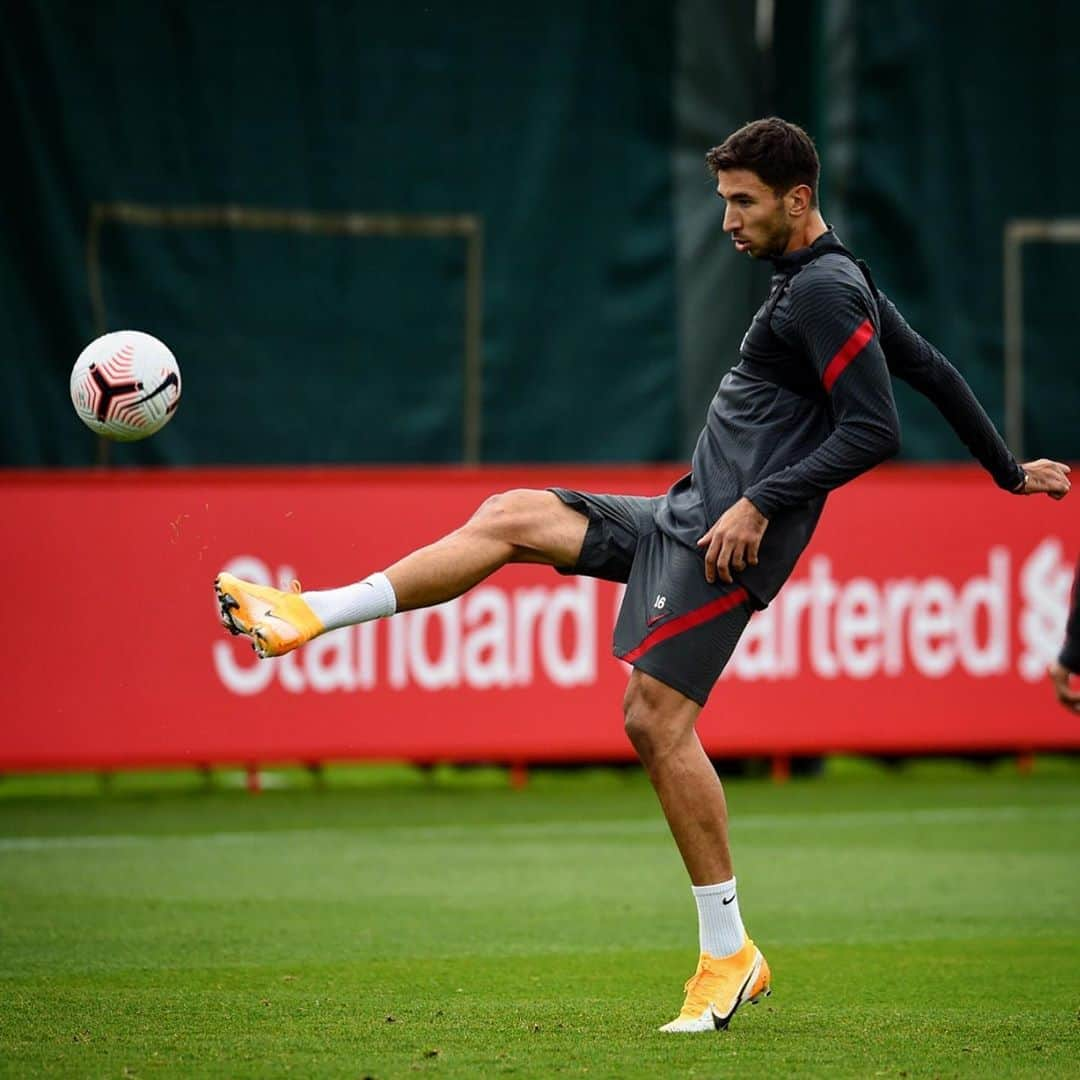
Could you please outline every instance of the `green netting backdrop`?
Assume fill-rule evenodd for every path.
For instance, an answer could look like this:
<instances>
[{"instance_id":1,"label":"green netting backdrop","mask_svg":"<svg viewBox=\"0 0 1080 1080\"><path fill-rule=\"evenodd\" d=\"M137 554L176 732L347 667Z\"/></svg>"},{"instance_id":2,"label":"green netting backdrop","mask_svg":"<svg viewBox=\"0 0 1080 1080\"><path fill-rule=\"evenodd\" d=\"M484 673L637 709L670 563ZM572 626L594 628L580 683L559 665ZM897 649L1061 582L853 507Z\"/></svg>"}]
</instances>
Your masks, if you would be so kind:
<instances>
[{"instance_id":1,"label":"green netting backdrop","mask_svg":"<svg viewBox=\"0 0 1080 1080\"><path fill-rule=\"evenodd\" d=\"M237 206L328 214L471 215L484 223L482 456L486 461L678 459L692 442L715 382L730 364L763 280L724 245L704 170L698 187L694 157L741 122L773 109L810 126L824 154L824 208L911 320L963 369L999 425L1002 421L1002 227L1009 217L1077 217L1071 183L1080 155L1070 124L1080 100L1080 8L1060 0L1034 0L1019 18L1013 4L941 5L924 0L777 0L772 54L758 47L753 0L718 6L703 0L566 1L531 9L488 3L315 4L40 0L3 6L0 40L0 112L8 154L0 179L6 219L0 234L0 386L10 407L0 437L3 464L87 464L96 459L97 441L73 418L66 377L79 350L96 332L86 245L92 204L169 208ZM104 224L96 253L106 329L144 328L170 343L182 363L186 396L175 421L146 444L113 448L113 463L460 461L462 450L466 250L460 237L356 237L220 227L160 227ZM1079 379L1070 315L1075 249L1034 245L1025 255L1028 452L1080 458ZM907 458L963 458L964 451L928 405L900 390Z\"/></svg>"},{"instance_id":2,"label":"green netting backdrop","mask_svg":"<svg viewBox=\"0 0 1080 1080\"><path fill-rule=\"evenodd\" d=\"M490 460L663 458L677 446L677 360L670 160L673 8L648 0L518 5L426 3L397 5L101 1L4 5L0 105L7 143L0 290L4 296L2 387L19 415L0 429L5 463L83 463L94 459L94 437L73 425L66 378L79 348L95 334L87 283L87 228L91 203L177 207L234 205L374 214L472 214L484 219L484 457ZM464 246L456 239L327 237L211 228L168 229L107 224L101 233L100 260L107 329L143 328L166 340L182 363L186 396L171 426L142 446L114 448L113 460L193 463L288 461L452 461L461 458Z\"/></svg>"},{"instance_id":3,"label":"green netting backdrop","mask_svg":"<svg viewBox=\"0 0 1080 1080\"><path fill-rule=\"evenodd\" d=\"M1065 0L1035 0L1020 7L1008 0L943 5L929 0L860 0L802 5L780 0L777 9L777 105L812 126L824 157L824 203L851 245L872 264L877 282L898 302L912 324L936 343L965 374L999 426L1003 424L1003 229L1009 219L1080 218L1073 179L1080 173L1080 145L1073 134L1073 118L1080 105L1080 6ZM1025 448L1028 455L1080 459L1080 368L1074 332L1071 268L1080 256L1080 245L1033 244L1024 253ZM963 458L965 452L927 403L901 386L898 391L907 458Z\"/></svg>"}]
</instances>

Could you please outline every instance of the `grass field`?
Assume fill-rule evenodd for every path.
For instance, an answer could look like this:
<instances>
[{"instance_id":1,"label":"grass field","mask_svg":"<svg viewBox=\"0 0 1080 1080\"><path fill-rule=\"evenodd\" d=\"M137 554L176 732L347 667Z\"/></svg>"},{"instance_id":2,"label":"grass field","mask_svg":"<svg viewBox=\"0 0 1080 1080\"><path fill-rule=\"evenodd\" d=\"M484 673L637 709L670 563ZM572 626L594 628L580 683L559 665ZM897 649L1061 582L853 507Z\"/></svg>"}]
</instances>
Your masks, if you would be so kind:
<instances>
[{"instance_id":1,"label":"grass field","mask_svg":"<svg viewBox=\"0 0 1080 1080\"><path fill-rule=\"evenodd\" d=\"M741 908L773 968L775 993L765 1004L741 1010L728 1032L666 1037L655 1029L675 1014L696 959L696 917L685 878L648 786L637 771L538 773L525 791L508 790L494 774L445 771L427 779L407 770L332 771L322 791L300 773L258 797L224 787L199 791L193 777L121 777L105 796L91 778L0 781L0 1074L23 1077L402 1077L423 1074L447 1077L966 1076L1080 1075L1080 765L1040 759L1033 776L952 764L919 763L897 772L841 761L823 777L778 787L759 780L728 783Z\"/></svg>"}]
</instances>

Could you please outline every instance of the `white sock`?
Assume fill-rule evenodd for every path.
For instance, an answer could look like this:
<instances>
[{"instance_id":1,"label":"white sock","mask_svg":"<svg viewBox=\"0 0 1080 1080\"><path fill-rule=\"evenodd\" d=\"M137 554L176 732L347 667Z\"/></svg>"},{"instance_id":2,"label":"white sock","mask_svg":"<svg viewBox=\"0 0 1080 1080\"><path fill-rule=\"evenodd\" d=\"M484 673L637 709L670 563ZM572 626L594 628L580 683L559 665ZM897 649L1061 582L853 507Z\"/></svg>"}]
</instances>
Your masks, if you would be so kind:
<instances>
[{"instance_id":1,"label":"white sock","mask_svg":"<svg viewBox=\"0 0 1080 1080\"><path fill-rule=\"evenodd\" d=\"M691 886L698 908L700 950L716 957L728 956L740 950L744 944L745 933L736 896L736 878L725 882L701 886Z\"/></svg>"},{"instance_id":2,"label":"white sock","mask_svg":"<svg viewBox=\"0 0 1080 1080\"><path fill-rule=\"evenodd\" d=\"M393 615L396 609L396 599L393 588L388 578L383 573L376 573L358 582L341 588L301 593L302 597L328 631L345 626Z\"/></svg>"}]
</instances>

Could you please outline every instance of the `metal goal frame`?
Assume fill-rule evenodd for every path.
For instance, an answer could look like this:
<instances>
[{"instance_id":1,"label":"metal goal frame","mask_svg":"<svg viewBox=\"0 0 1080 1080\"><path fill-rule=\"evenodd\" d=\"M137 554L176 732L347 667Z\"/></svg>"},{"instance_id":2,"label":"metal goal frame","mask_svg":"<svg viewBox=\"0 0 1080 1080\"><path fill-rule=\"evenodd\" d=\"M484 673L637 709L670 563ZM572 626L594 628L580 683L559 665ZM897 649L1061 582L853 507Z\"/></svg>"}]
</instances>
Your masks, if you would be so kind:
<instances>
[{"instance_id":1,"label":"metal goal frame","mask_svg":"<svg viewBox=\"0 0 1080 1080\"><path fill-rule=\"evenodd\" d=\"M1003 261L1003 311L1005 432L1006 440L1016 457L1022 460L1025 455L1024 442L1023 278L1023 249L1025 244L1038 243L1071 244L1080 243L1080 219L1015 219L1007 221L1004 228Z\"/></svg>"},{"instance_id":2,"label":"metal goal frame","mask_svg":"<svg viewBox=\"0 0 1080 1080\"><path fill-rule=\"evenodd\" d=\"M311 235L362 237L458 237L465 245L465 297L462 332L463 392L462 461L470 466L480 463L482 443L482 385L483 259L484 237L483 218L473 214L371 214L355 212L334 213L300 209L272 209L240 205L202 206L153 206L124 202L92 204L88 223L86 253L88 286L95 334L104 334L108 326L102 279L102 232L107 224L141 228L210 229L216 228L252 231L280 231Z\"/></svg>"}]
</instances>

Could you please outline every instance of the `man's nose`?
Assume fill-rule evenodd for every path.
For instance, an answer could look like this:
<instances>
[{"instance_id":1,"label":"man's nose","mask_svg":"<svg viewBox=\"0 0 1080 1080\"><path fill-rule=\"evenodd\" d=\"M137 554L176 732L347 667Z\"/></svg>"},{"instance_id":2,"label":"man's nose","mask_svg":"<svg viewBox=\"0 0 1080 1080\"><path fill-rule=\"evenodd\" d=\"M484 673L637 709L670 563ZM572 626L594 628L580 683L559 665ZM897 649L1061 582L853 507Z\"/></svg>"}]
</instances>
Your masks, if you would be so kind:
<instances>
[{"instance_id":1,"label":"man's nose","mask_svg":"<svg viewBox=\"0 0 1080 1080\"><path fill-rule=\"evenodd\" d=\"M726 232L732 232L740 227L740 222L736 213L729 204L725 209L722 228Z\"/></svg>"}]
</instances>

